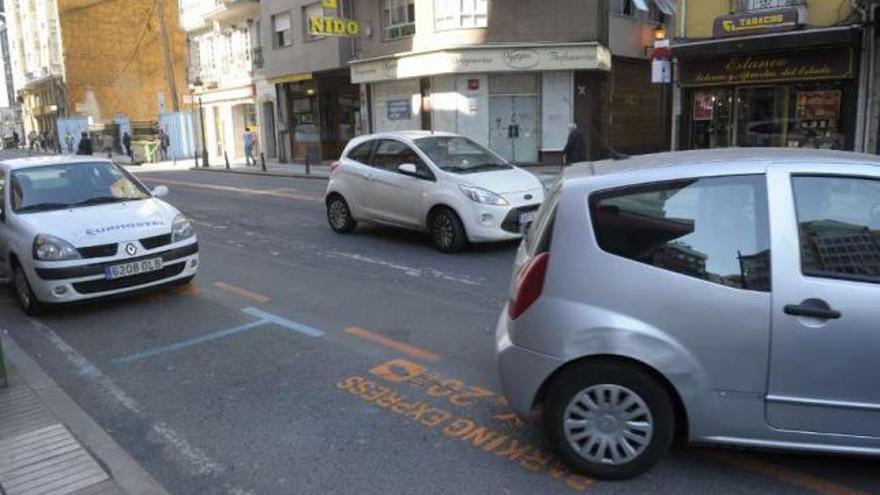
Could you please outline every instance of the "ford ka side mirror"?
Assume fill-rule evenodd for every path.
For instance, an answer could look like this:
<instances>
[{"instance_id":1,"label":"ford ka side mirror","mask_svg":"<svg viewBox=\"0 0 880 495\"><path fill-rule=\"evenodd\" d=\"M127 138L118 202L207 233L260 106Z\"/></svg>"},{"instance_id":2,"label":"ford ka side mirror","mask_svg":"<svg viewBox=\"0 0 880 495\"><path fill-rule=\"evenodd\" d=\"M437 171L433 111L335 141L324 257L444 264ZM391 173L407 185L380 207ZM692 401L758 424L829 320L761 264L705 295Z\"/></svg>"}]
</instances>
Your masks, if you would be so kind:
<instances>
[{"instance_id":1,"label":"ford ka side mirror","mask_svg":"<svg viewBox=\"0 0 880 495\"><path fill-rule=\"evenodd\" d=\"M403 174L407 175L416 176L418 175L418 170L415 164L409 163L405 163L398 166L398 171Z\"/></svg>"},{"instance_id":2,"label":"ford ka side mirror","mask_svg":"<svg viewBox=\"0 0 880 495\"><path fill-rule=\"evenodd\" d=\"M165 197L169 194L169 190L166 186L162 185L155 187L152 191L152 195L157 198L160 198Z\"/></svg>"}]
</instances>

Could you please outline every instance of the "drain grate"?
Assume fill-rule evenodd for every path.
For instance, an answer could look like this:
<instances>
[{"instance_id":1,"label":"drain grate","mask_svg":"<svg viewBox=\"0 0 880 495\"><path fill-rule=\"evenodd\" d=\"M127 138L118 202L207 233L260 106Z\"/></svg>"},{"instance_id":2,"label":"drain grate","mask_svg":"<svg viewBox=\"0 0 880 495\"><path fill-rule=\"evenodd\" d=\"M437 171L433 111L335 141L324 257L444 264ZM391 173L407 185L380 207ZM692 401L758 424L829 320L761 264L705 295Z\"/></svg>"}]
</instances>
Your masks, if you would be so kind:
<instances>
[{"instance_id":1,"label":"drain grate","mask_svg":"<svg viewBox=\"0 0 880 495\"><path fill-rule=\"evenodd\" d=\"M0 486L6 495L65 495L108 479L108 475L103 470L62 424L55 424L0 441Z\"/></svg>"}]
</instances>

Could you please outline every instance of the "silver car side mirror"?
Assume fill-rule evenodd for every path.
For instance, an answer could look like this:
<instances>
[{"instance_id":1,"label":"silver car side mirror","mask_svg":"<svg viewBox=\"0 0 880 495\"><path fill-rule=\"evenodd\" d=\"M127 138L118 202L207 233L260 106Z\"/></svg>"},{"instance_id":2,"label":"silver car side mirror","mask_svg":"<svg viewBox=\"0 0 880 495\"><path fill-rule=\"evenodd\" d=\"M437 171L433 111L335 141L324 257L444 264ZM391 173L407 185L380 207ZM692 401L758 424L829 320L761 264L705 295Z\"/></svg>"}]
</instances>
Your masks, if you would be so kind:
<instances>
[{"instance_id":1,"label":"silver car side mirror","mask_svg":"<svg viewBox=\"0 0 880 495\"><path fill-rule=\"evenodd\" d=\"M169 193L169 188L163 185L159 185L152 190L152 195L157 198L159 198L166 197Z\"/></svg>"}]
</instances>

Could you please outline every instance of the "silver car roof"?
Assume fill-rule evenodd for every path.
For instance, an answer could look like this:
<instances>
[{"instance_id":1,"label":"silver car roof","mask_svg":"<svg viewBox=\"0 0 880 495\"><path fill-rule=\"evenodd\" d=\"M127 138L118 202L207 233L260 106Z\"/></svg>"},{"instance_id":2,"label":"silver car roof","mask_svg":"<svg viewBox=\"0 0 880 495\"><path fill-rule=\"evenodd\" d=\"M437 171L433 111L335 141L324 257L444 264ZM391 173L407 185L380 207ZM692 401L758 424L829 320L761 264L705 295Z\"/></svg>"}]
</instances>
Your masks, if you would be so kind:
<instances>
[{"instance_id":1,"label":"silver car roof","mask_svg":"<svg viewBox=\"0 0 880 495\"><path fill-rule=\"evenodd\" d=\"M798 164L796 163L847 165L869 165L880 166L880 156L840 151L792 148L723 148L719 149L670 152L636 156L623 159L580 163L572 165L565 170L564 176L565 182L596 178L600 176L613 176L624 181L631 176L649 181L653 175L677 175L683 177L691 176L730 175L749 173L761 173L774 164Z\"/></svg>"},{"instance_id":2,"label":"silver car roof","mask_svg":"<svg viewBox=\"0 0 880 495\"><path fill-rule=\"evenodd\" d=\"M112 161L104 157L83 155L47 155L40 156L10 159L0 162L4 166L12 170L26 168L50 165L103 162L112 163Z\"/></svg>"}]
</instances>

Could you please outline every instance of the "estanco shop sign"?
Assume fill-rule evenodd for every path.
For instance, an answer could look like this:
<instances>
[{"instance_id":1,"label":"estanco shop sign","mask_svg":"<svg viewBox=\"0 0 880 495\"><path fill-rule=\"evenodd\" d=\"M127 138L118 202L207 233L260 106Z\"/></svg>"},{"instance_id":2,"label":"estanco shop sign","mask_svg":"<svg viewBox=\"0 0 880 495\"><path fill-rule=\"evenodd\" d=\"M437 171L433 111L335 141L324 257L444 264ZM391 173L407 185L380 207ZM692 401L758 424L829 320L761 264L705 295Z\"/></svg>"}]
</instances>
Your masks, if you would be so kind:
<instances>
[{"instance_id":1,"label":"estanco shop sign","mask_svg":"<svg viewBox=\"0 0 880 495\"><path fill-rule=\"evenodd\" d=\"M782 8L784 9L766 10L751 13L733 14L716 18L713 28L714 37L725 37L792 30L798 26L798 12L796 8Z\"/></svg>"},{"instance_id":2,"label":"estanco shop sign","mask_svg":"<svg viewBox=\"0 0 880 495\"><path fill-rule=\"evenodd\" d=\"M579 44L506 47L486 47L417 53L351 63L351 78L353 83L367 83L387 80L402 79L448 73L472 73L528 71L579 70L610 70L611 62L610 52L604 47L596 43L577 43Z\"/></svg>"},{"instance_id":3,"label":"estanco shop sign","mask_svg":"<svg viewBox=\"0 0 880 495\"><path fill-rule=\"evenodd\" d=\"M679 71L680 83L683 86L699 86L767 83L806 80L843 79L853 77L852 53L849 47L835 47L821 49L758 55L750 55L723 57L702 60L682 61Z\"/></svg>"}]
</instances>

